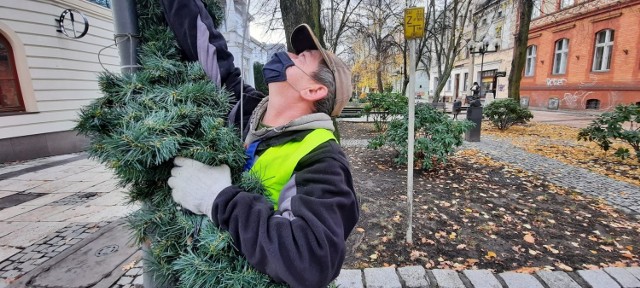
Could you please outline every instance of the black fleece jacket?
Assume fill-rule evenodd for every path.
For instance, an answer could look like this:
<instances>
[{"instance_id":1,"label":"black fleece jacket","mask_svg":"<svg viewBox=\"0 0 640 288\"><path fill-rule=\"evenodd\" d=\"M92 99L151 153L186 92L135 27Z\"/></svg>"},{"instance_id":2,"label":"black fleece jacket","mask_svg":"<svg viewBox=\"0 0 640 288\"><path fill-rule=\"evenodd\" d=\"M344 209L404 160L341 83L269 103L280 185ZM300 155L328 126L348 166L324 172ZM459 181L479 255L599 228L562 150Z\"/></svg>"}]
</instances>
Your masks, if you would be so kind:
<instances>
[{"instance_id":1,"label":"black fleece jacket","mask_svg":"<svg viewBox=\"0 0 640 288\"><path fill-rule=\"evenodd\" d=\"M211 220L223 229L229 231L237 248L256 269L271 276L276 281L286 283L293 287L324 287L338 276L345 256L345 240L358 222L359 210L348 162L338 143L332 140L318 146L298 162L287 186L287 193L281 193L279 203L288 202L278 208L282 210L274 211L274 206L263 196L245 191L236 186L231 186L220 192L213 205ZM247 129L252 112L264 96L252 87L244 84L243 110L244 118L239 115L241 82L239 69L234 66L232 54L228 51L225 39L215 28L212 20L200 0L162 0L165 17L176 37L186 60L201 62L213 80L218 78L221 84L234 94L231 103L235 105L229 116L229 122L238 126L242 123ZM285 132L263 139L258 148L258 155L271 147L294 141L301 141L311 130ZM203 60L201 56L214 50L218 67L211 67L211 59ZM197 35L209 35L204 47Z\"/></svg>"}]
</instances>

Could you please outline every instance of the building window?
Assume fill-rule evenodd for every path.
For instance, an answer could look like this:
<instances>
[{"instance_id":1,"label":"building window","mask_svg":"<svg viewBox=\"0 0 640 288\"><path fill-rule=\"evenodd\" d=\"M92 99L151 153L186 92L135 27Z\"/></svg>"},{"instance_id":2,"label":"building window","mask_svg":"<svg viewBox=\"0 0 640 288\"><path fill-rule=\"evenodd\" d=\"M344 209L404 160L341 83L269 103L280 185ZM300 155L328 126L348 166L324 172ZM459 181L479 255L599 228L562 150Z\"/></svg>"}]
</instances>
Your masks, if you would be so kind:
<instances>
[{"instance_id":1,"label":"building window","mask_svg":"<svg viewBox=\"0 0 640 288\"><path fill-rule=\"evenodd\" d=\"M553 74L566 74L566 69L568 56L569 44L569 39L561 39L556 41L554 57L553 70Z\"/></svg>"},{"instance_id":2,"label":"building window","mask_svg":"<svg viewBox=\"0 0 640 288\"><path fill-rule=\"evenodd\" d=\"M0 112L8 112L25 111L24 103L22 98L21 91L17 75L17 72L12 48L6 38L0 34Z\"/></svg>"},{"instance_id":3,"label":"building window","mask_svg":"<svg viewBox=\"0 0 640 288\"><path fill-rule=\"evenodd\" d=\"M447 81L446 86L446 91L451 91L451 81L450 77Z\"/></svg>"},{"instance_id":4,"label":"building window","mask_svg":"<svg viewBox=\"0 0 640 288\"><path fill-rule=\"evenodd\" d=\"M106 8L111 8L111 0L88 0L88 2L91 2L102 6Z\"/></svg>"},{"instance_id":5,"label":"building window","mask_svg":"<svg viewBox=\"0 0 640 288\"><path fill-rule=\"evenodd\" d=\"M574 4L574 0L561 0L560 4L560 8L563 9L573 5Z\"/></svg>"},{"instance_id":6,"label":"building window","mask_svg":"<svg viewBox=\"0 0 640 288\"><path fill-rule=\"evenodd\" d=\"M468 73L466 73L468 72L464 73L463 91L466 91L468 86Z\"/></svg>"},{"instance_id":7,"label":"building window","mask_svg":"<svg viewBox=\"0 0 640 288\"><path fill-rule=\"evenodd\" d=\"M532 19L539 17L541 14L542 5L542 1L540 0L535 0L533 1L532 14Z\"/></svg>"},{"instance_id":8,"label":"building window","mask_svg":"<svg viewBox=\"0 0 640 288\"><path fill-rule=\"evenodd\" d=\"M600 105L600 100L596 99L590 99L586 101L586 109L599 109Z\"/></svg>"},{"instance_id":9,"label":"building window","mask_svg":"<svg viewBox=\"0 0 640 288\"><path fill-rule=\"evenodd\" d=\"M598 32L596 35L596 41L594 55L594 60L592 70L595 71L608 71L610 68L612 55L612 51L614 38L614 30L608 29Z\"/></svg>"},{"instance_id":10,"label":"building window","mask_svg":"<svg viewBox=\"0 0 640 288\"><path fill-rule=\"evenodd\" d=\"M536 45L532 45L527 48L526 53L526 61L525 72L525 76L533 76L535 71L536 57Z\"/></svg>"}]
</instances>

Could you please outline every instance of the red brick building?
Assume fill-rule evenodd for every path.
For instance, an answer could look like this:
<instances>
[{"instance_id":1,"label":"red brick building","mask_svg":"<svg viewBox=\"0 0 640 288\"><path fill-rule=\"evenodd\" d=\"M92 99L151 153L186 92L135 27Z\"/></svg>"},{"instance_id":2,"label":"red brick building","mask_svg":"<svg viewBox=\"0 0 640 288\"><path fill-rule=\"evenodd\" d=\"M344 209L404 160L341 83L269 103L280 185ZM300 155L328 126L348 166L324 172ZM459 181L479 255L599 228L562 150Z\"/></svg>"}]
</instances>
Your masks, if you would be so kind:
<instances>
[{"instance_id":1,"label":"red brick building","mask_svg":"<svg viewBox=\"0 0 640 288\"><path fill-rule=\"evenodd\" d=\"M618 1L604 0L536 0L535 4L532 23L530 29L525 70L521 85L521 99L531 107L540 107L581 110L587 109L608 110L620 104L640 103L640 0L622 0Z\"/></svg>"}]
</instances>

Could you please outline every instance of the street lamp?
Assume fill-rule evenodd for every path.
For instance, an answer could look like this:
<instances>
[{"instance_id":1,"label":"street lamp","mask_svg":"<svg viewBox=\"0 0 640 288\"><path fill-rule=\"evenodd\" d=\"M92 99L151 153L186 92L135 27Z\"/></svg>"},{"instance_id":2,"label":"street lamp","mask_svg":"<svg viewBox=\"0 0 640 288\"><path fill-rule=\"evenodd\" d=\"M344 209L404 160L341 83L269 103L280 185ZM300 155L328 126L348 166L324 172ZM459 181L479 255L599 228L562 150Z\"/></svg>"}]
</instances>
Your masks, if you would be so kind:
<instances>
[{"instance_id":1,"label":"street lamp","mask_svg":"<svg viewBox=\"0 0 640 288\"><path fill-rule=\"evenodd\" d=\"M499 48L499 43L498 39L495 39L493 44L494 50L489 50L489 41L487 40L482 41L484 42L475 42L477 43L471 42L469 44L469 53L472 54L480 54L482 55L481 60L481 65L480 74L482 78L483 69L484 55L488 53L498 52ZM484 95L483 90L483 85L480 85L481 95ZM482 79L480 79L480 83L482 83ZM495 92L494 94L494 100L495 98Z\"/></svg>"}]
</instances>

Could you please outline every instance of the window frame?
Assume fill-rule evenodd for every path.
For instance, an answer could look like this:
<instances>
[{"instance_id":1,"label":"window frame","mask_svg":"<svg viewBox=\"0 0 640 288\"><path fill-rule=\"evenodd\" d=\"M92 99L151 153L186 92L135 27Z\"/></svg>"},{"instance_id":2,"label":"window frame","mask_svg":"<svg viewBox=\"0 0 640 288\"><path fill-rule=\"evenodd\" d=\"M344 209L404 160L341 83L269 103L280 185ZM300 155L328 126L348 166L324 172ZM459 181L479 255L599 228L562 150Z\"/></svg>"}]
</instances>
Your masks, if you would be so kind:
<instances>
[{"instance_id":1,"label":"window frame","mask_svg":"<svg viewBox=\"0 0 640 288\"><path fill-rule=\"evenodd\" d=\"M15 88L17 94L18 106L7 108L0 105L0 115L7 113L26 112L26 107L23 95L22 94L22 89L18 73L18 69L16 65L15 57L12 46L8 39L0 32L0 42L7 50L7 60L9 64L9 69L11 69L11 74L13 77ZM11 80L10 78L6 80ZM2 93L1 89L0 93Z\"/></svg>"},{"instance_id":2,"label":"window frame","mask_svg":"<svg viewBox=\"0 0 640 288\"><path fill-rule=\"evenodd\" d=\"M524 74L525 77L531 77L535 75L535 70L537 54L537 45L531 45L529 46L528 46L525 53L526 55Z\"/></svg>"},{"instance_id":3,"label":"window frame","mask_svg":"<svg viewBox=\"0 0 640 288\"><path fill-rule=\"evenodd\" d=\"M613 55L613 48L615 37L615 30L611 29L605 29L600 31L595 34L594 45L593 57L592 68L592 72L606 72L611 70L612 59ZM601 43L598 42L599 36L604 32L604 41ZM600 49L602 54L600 59L598 59L598 52Z\"/></svg>"},{"instance_id":4,"label":"window frame","mask_svg":"<svg viewBox=\"0 0 640 288\"><path fill-rule=\"evenodd\" d=\"M552 75L562 75L566 74L568 63L568 58L569 48L570 42L568 38L563 38L555 41L555 47L553 56ZM564 44L559 50L559 44ZM558 55L560 58L560 63L558 63Z\"/></svg>"},{"instance_id":5,"label":"window frame","mask_svg":"<svg viewBox=\"0 0 640 288\"><path fill-rule=\"evenodd\" d=\"M564 9L573 6L575 4L575 0L560 0L560 9Z\"/></svg>"},{"instance_id":6,"label":"window frame","mask_svg":"<svg viewBox=\"0 0 640 288\"><path fill-rule=\"evenodd\" d=\"M540 17L542 13L542 1L540 0L533 0L533 5L531 15L531 19L534 19Z\"/></svg>"}]
</instances>

